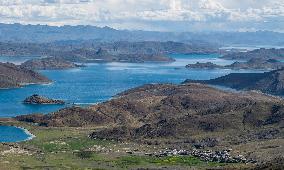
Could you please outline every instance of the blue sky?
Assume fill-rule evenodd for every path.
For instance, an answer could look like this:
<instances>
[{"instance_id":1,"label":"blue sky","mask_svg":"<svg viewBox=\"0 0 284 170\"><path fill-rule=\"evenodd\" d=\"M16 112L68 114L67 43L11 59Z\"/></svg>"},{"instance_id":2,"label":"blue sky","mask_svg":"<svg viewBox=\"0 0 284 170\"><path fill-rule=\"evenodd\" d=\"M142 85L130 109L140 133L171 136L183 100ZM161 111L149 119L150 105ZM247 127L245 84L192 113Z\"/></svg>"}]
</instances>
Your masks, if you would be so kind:
<instances>
[{"instance_id":1,"label":"blue sky","mask_svg":"<svg viewBox=\"0 0 284 170\"><path fill-rule=\"evenodd\" d=\"M57 25L85 25L108 26L120 29L134 29L168 31L214 31L218 30L227 31L245 31L268 30L279 31L284 32L284 0L0 0L0 22L5 23L40 24Z\"/></svg>"}]
</instances>

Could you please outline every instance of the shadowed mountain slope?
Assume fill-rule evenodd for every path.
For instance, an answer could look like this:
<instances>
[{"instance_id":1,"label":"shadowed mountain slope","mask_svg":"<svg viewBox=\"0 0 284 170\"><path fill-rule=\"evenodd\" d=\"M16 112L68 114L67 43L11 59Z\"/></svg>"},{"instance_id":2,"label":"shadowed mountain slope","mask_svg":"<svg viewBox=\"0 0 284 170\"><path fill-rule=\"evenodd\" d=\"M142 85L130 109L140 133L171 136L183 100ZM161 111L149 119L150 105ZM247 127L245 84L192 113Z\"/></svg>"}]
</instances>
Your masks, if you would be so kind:
<instances>
[{"instance_id":1,"label":"shadowed mountain slope","mask_svg":"<svg viewBox=\"0 0 284 170\"><path fill-rule=\"evenodd\" d=\"M183 83L201 83L206 84L219 85L228 87L240 90L258 90L265 93L279 95L283 95L284 93L284 69L279 69L281 70L270 71L272 72L258 73L234 73L214 79L208 80L187 80Z\"/></svg>"}]
</instances>

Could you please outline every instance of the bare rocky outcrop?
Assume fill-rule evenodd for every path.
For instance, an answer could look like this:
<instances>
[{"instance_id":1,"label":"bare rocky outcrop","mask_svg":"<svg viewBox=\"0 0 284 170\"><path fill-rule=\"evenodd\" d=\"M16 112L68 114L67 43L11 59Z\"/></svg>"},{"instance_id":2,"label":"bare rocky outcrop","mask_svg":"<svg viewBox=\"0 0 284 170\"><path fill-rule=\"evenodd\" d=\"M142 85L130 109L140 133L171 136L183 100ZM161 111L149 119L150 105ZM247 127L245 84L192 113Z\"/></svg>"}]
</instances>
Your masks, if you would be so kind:
<instances>
[{"instance_id":1,"label":"bare rocky outcrop","mask_svg":"<svg viewBox=\"0 0 284 170\"><path fill-rule=\"evenodd\" d=\"M31 96L26 98L23 102L23 103L28 104L57 104L62 105L66 103L62 100L57 100L51 99L41 96L37 94L35 94Z\"/></svg>"}]
</instances>

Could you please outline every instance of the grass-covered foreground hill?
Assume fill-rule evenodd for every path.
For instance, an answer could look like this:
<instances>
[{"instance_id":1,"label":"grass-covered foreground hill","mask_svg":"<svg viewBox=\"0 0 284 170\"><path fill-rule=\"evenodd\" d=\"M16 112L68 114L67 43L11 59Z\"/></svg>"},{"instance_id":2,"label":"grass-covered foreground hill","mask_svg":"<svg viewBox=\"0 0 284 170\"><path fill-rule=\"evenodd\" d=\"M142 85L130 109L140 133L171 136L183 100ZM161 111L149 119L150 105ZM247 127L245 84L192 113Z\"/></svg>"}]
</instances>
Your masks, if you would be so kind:
<instances>
[{"instance_id":1,"label":"grass-covered foreground hill","mask_svg":"<svg viewBox=\"0 0 284 170\"><path fill-rule=\"evenodd\" d=\"M17 143L7 143L0 144L0 170L32 169L42 170L43 169L51 170L72 169L99 169L97 170L110 169L114 170L121 169L137 169L141 168L158 169L193 169L224 168L245 167L249 167L248 165L240 164L231 164L212 162L206 162L192 156L167 156L163 157L149 156L143 154L165 149L168 145L150 145L145 143L129 142L120 142L112 140L90 139L87 135L97 128L85 127L76 128L66 127L62 127L58 128L54 127L44 127L26 124L11 120L2 120L2 124L21 126L26 128L37 137L29 141ZM135 150L136 152L132 154L129 153L130 150Z\"/></svg>"},{"instance_id":2,"label":"grass-covered foreground hill","mask_svg":"<svg viewBox=\"0 0 284 170\"><path fill-rule=\"evenodd\" d=\"M35 124L32 129L40 129L38 133L42 133L46 140L52 139L48 131L54 131L58 136L43 147L44 141L38 137L27 143L41 151L56 154L61 150L66 154L65 149L70 151L74 155L86 161L93 162L93 167L101 167L96 164L99 158L103 165L108 161L113 168L166 167L170 169L174 167L180 167L187 169L192 166L200 168L218 167L222 169L228 169L228 167L241 168L249 167L259 169L270 164L279 167L283 166L283 132L284 102L281 98L269 96L256 92L241 92L235 93L223 91L201 84L186 84L182 85L162 84L151 84L132 89L120 94L111 100L88 108L73 107L64 109L48 115L38 115L18 116L16 120ZM242 161L238 163L228 163L235 161L230 160L224 161L218 157L211 160L211 156L216 157L215 151L223 150L230 150L231 157L242 156L251 161ZM161 151L170 150L175 153L175 149L180 150L195 151L187 156L171 156L176 154L156 154ZM106 159L99 157L106 154L111 154ZM81 147L70 148L75 143ZM67 162L64 157L61 163ZM203 150L213 150L207 153ZM95 144L98 140L102 144ZM241 162L248 162L247 165ZM38 140L39 144L34 144Z\"/></svg>"}]
</instances>

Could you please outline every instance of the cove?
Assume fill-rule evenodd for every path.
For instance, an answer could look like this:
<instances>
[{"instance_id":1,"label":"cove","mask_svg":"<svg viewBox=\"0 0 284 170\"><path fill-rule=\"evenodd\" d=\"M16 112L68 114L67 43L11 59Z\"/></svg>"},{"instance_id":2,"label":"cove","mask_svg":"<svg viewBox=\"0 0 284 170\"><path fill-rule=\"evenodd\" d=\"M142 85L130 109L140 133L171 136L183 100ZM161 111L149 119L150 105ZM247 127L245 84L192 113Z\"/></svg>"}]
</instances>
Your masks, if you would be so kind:
<instances>
[{"instance_id":1,"label":"cove","mask_svg":"<svg viewBox=\"0 0 284 170\"><path fill-rule=\"evenodd\" d=\"M1 143L6 142L19 142L31 139L32 137L33 139L33 135L31 134L26 130L18 127L10 126L4 126L0 125L0 141Z\"/></svg>"}]
</instances>

